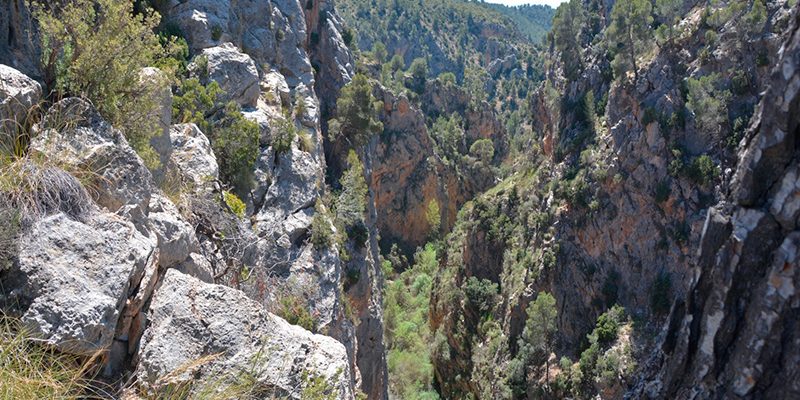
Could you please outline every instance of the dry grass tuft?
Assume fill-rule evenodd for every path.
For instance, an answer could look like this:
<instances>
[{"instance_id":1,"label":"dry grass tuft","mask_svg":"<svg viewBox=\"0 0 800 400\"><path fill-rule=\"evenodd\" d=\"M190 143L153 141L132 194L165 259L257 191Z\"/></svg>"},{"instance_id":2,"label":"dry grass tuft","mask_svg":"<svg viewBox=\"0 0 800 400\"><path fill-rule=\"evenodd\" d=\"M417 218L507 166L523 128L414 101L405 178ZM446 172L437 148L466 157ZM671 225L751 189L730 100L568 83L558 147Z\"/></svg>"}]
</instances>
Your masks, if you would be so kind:
<instances>
[{"instance_id":1,"label":"dry grass tuft","mask_svg":"<svg viewBox=\"0 0 800 400\"><path fill-rule=\"evenodd\" d=\"M0 207L15 211L22 226L26 226L37 219L55 213L62 212L78 220L83 220L93 211L93 203L91 197L82 183L75 177L69 173L59 168L34 161L28 157L24 157L0 166Z\"/></svg>"},{"instance_id":2,"label":"dry grass tuft","mask_svg":"<svg viewBox=\"0 0 800 400\"><path fill-rule=\"evenodd\" d=\"M36 340L16 321L0 314L0 398L5 399L31 400L50 399L96 399L106 396L91 387L91 375L95 372L98 356L86 358L60 353Z\"/></svg>"}]
</instances>

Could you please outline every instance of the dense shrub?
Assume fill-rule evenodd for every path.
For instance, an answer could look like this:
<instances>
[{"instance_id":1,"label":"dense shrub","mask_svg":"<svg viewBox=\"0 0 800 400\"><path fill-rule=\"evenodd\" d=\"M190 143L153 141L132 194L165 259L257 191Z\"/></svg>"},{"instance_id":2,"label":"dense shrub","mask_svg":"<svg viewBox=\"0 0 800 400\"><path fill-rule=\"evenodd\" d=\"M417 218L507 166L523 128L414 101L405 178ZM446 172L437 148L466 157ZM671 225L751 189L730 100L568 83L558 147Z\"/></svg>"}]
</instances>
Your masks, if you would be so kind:
<instances>
[{"instance_id":1,"label":"dense shrub","mask_svg":"<svg viewBox=\"0 0 800 400\"><path fill-rule=\"evenodd\" d=\"M223 191L223 199L230 211L240 218L244 218L246 210L246 206L242 200L239 197L232 193L227 191Z\"/></svg>"},{"instance_id":2,"label":"dense shrub","mask_svg":"<svg viewBox=\"0 0 800 400\"><path fill-rule=\"evenodd\" d=\"M473 276L466 280L466 282L463 287L464 293L468 302L479 315L484 315L493 309L495 297L498 292L498 285L486 279L479 279Z\"/></svg>"},{"instance_id":3,"label":"dense shrub","mask_svg":"<svg viewBox=\"0 0 800 400\"><path fill-rule=\"evenodd\" d=\"M719 132L720 127L727 122L728 101L730 97L730 92L718 88L720 79L718 74L712 74L695 79L690 77L687 81L688 92L687 107L694 115L697 126L701 133L709 133L713 134Z\"/></svg>"},{"instance_id":4,"label":"dense shrub","mask_svg":"<svg viewBox=\"0 0 800 400\"><path fill-rule=\"evenodd\" d=\"M701 156L694 158L690 164L686 168L686 173L689 178L699 185L706 185L712 182L721 173L719 168L708 155L701 155Z\"/></svg>"},{"instance_id":5,"label":"dense shrub","mask_svg":"<svg viewBox=\"0 0 800 400\"><path fill-rule=\"evenodd\" d=\"M317 321L311 314L305 301L299 296L289 294L280 299L279 307L276 314L283 318L291 324L300 326L311 332L316 332Z\"/></svg>"},{"instance_id":6,"label":"dense shrub","mask_svg":"<svg viewBox=\"0 0 800 400\"><path fill-rule=\"evenodd\" d=\"M357 248L361 248L366 242L368 236L368 232L364 221L364 217L366 210L366 198L368 193L368 189L364 175L363 166L359 158L352 149L348 155L347 159L349 167L345 172L340 180L342 191L339 196L336 203L337 221L342 224L350 239L353 240Z\"/></svg>"},{"instance_id":7,"label":"dense shrub","mask_svg":"<svg viewBox=\"0 0 800 400\"><path fill-rule=\"evenodd\" d=\"M157 91L152 87L140 83L140 72L145 67L156 65L158 60L171 56L174 42L167 40L165 49L155 32L161 17L155 12L146 8L135 14L132 2L108 0L74 0L66 2L34 2L33 13L38 22L41 41L43 70L46 87L56 99L68 96L80 96L89 99L103 116L124 133L128 140L151 168L158 166L158 156L150 145L150 138L159 132Z\"/></svg>"},{"instance_id":8,"label":"dense shrub","mask_svg":"<svg viewBox=\"0 0 800 400\"><path fill-rule=\"evenodd\" d=\"M288 152L291 150L291 146L298 133L298 130L293 119L288 114L285 118L277 120L274 128L272 131L272 147L276 154L280 154Z\"/></svg>"},{"instance_id":9,"label":"dense shrub","mask_svg":"<svg viewBox=\"0 0 800 400\"><path fill-rule=\"evenodd\" d=\"M334 140L341 138L345 140L352 146L359 147L367 143L372 136L383 130L383 125L377 118L377 114L383 105L372 96L372 87L367 77L361 74L356 74L352 81L343 88L337 102L337 117L329 122L329 128Z\"/></svg>"},{"instance_id":10,"label":"dense shrub","mask_svg":"<svg viewBox=\"0 0 800 400\"><path fill-rule=\"evenodd\" d=\"M487 164L491 162L494 156L495 150L494 146L491 140L484 138L476 141L471 145L470 150L470 154L474 157Z\"/></svg>"},{"instance_id":11,"label":"dense shrub","mask_svg":"<svg viewBox=\"0 0 800 400\"><path fill-rule=\"evenodd\" d=\"M220 118L214 124L209 135L220 169L220 174L223 180L232 184L240 191L245 191L251 184L253 168L259 153L259 143L260 129L256 123L245 118L237 104L230 101L225 107Z\"/></svg>"}]
</instances>

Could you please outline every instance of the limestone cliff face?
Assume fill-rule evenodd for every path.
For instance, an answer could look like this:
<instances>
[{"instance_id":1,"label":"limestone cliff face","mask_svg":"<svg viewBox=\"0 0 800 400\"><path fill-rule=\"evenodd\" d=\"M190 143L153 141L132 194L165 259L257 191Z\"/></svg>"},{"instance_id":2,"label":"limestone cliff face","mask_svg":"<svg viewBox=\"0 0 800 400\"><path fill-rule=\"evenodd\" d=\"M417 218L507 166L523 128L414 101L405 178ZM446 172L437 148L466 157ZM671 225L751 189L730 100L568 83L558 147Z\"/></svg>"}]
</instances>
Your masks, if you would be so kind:
<instances>
[{"instance_id":1,"label":"limestone cliff face","mask_svg":"<svg viewBox=\"0 0 800 400\"><path fill-rule=\"evenodd\" d=\"M800 133L796 116L800 108L797 86L800 81L800 16L795 9L777 61L765 81L765 92L737 154L737 166L734 174L726 183L722 199L708 211L704 224L696 261L691 265L688 294L675 303L660 346L646 365L647 373L631 393L632 397L667 398L692 398L698 394L711 398L763 398L788 399L800 396L800 385L794 377L800 357L800 342L798 325L800 269L798 219L800 193L798 189L798 140Z\"/></svg>"},{"instance_id":2,"label":"limestone cliff face","mask_svg":"<svg viewBox=\"0 0 800 400\"><path fill-rule=\"evenodd\" d=\"M498 387L486 386L504 376L489 366L509 360L517 351L517 338L522 332L528 303L543 291L554 294L559 314L556 357L567 356L574 360L586 346L582 344L601 313L616 302L645 323L634 332L633 357L643 362L657 343L655 339L665 315L652 307L657 282L670 281L666 303L688 304L717 285L709 271L702 289L697 282L704 252L710 270L717 251L702 250L707 240L702 238L707 216L722 213L709 208L723 197L734 167L741 164L744 153L736 153L739 137L731 134L734 119L748 120L758 99L773 105L787 104L760 92L767 88L771 65L778 65L778 50L785 36L789 8L782 3L769 3L766 30L755 38L741 39L733 22L720 28L720 41L712 55L700 61L696 56L703 47L702 30L697 29L701 9L689 9L682 23L691 33L673 48L666 45L639 67L638 78L613 79L602 48L584 48L581 77L571 80L564 78L557 52L552 55L546 83L531 102L533 123L542 157L527 171L516 174L466 206L447 245L448 249L432 300L432 324L440 341L433 351L437 377L445 396L503 396ZM732 91L725 120L717 131L706 130L687 110L682 81L719 72L727 78L739 70L749 84ZM691 398L685 385L698 388L694 393L718 393L724 398L733 392L717 392L713 385L731 383L715 380L713 369L697 352L701 342L691 338L674 365L693 367L700 378L686 382L677 371L664 373L675 380L648 386L656 396ZM704 343L725 344L711 347L719 371L734 371L729 345L748 336L741 324L756 323L759 317L744 316L746 300L732 317L714 314L714 330L721 332ZM465 286L471 276L497 284L496 304L489 313L499 326L502 336L493 335L467 296ZM759 217L746 224L765 252L752 256L762 264L789 233L776 233L774 223L760 230ZM679 344L690 326L699 338L709 326L683 314L711 313L705 303L671 317L673 337ZM702 180L691 170L699 158L711 160L718 169ZM591 91L595 103L607 93L604 109L582 113L580 105ZM764 340L764 346L789 346L791 334ZM761 365L737 379L758 381L761 372L770 368ZM780 156L773 181L781 179L788 158ZM635 377L628 375L620 379L623 388L634 384ZM533 369L529 382L542 379L543 369ZM776 162L772 156L751 149L768 163ZM757 64L748 54L761 52L763 61ZM729 309L735 296L723 288ZM743 185L767 183L760 176ZM756 396L748 389L737 396ZM714 235L727 239L730 231ZM614 398L626 391L616 388ZM738 279L732 271L726 279ZM773 384L764 382L764 392ZM755 139L745 139L742 147Z\"/></svg>"},{"instance_id":3,"label":"limestone cliff face","mask_svg":"<svg viewBox=\"0 0 800 400\"><path fill-rule=\"evenodd\" d=\"M5 1L0 7L0 59L3 63L16 69L36 79L40 78L39 65L40 50L36 36L36 28L25 0L15 0L13 1Z\"/></svg>"},{"instance_id":4,"label":"limestone cliff face","mask_svg":"<svg viewBox=\"0 0 800 400\"><path fill-rule=\"evenodd\" d=\"M484 103L484 108L472 111L468 106L469 99L462 91L453 87L444 87L433 81L428 83L421 101L421 110L403 95L399 96L380 86L376 86L373 93L384 105L381 117L385 131L370 144L369 149L373 162L373 169L370 187L375 192L375 204L378 211L378 224L384 246L395 242L408 251L412 251L440 232L432 232L426 214L432 201L440 206L442 232L449 232L455 221L457 212L464 203L495 183L495 178L491 170L445 163L437 152L435 144L428 131L426 117L448 116L453 113L462 114L466 121L467 146L478 139L487 138L496 143L497 153L501 155L507 139L505 130L499 122L495 113Z\"/></svg>"}]
</instances>

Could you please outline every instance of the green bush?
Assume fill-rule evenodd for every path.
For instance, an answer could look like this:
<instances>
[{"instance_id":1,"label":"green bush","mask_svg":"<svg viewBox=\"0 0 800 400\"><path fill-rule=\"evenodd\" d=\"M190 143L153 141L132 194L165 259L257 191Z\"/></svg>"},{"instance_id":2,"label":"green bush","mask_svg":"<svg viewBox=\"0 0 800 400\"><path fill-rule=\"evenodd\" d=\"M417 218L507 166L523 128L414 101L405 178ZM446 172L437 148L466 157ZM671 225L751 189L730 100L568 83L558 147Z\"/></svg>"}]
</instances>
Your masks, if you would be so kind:
<instances>
[{"instance_id":1,"label":"green bush","mask_svg":"<svg viewBox=\"0 0 800 400\"><path fill-rule=\"evenodd\" d=\"M699 131L703 133L707 132L713 134L718 132L721 126L727 122L728 106L728 102L731 96L729 91L719 89L720 79L717 73L695 79L690 77L687 81L688 98L686 107L694 114L696 123Z\"/></svg>"},{"instance_id":2,"label":"green bush","mask_svg":"<svg viewBox=\"0 0 800 400\"><path fill-rule=\"evenodd\" d=\"M333 141L342 138L353 146L359 147L367 143L373 135L383 131L383 124L376 118L382 107L381 103L376 100L372 94L372 87L367 77L362 74L356 74L352 81L343 88L337 102L337 117L329 122L329 128Z\"/></svg>"},{"instance_id":3,"label":"green bush","mask_svg":"<svg viewBox=\"0 0 800 400\"><path fill-rule=\"evenodd\" d=\"M483 138L476 141L471 145L470 150L470 154L486 164L491 163L494 156L495 150L494 146L491 140Z\"/></svg>"},{"instance_id":4,"label":"green bush","mask_svg":"<svg viewBox=\"0 0 800 400\"><path fill-rule=\"evenodd\" d=\"M195 78L191 78L182 81L173 98L173 120L178 123L195 123L203 132L209 132L211 127L209 120L215 109L217 98L222 94L222 90L216 82L212 82L205 86L200 83L199 79Z\"/></svg>"},{"instance_id":5,"label":"green bush","mask_svg":"<svg viewBox=\"0 0 800 400\"><path fill-rule=\"evenodd\" d=\"M211 37L213 41L218 41L221 39L223 32L222 28L218 25L214 25L211 30Z\"/></svg>"},{"instance_id":6,"label":"green bush","mask_svg":"<svg viewBox=\"0 0 800 400\"><path fill-rule=\"evenodd\" d=\"M305 301L300 296L288 295L280 299L279 309L277 310L276 314L281 317L291 324L300 326L311 332L316 332L317 321L315 319L311 314Z\"/></svg>"},{"instance_id":7,"label":"green bush","mask_svg":"<svg viewBox=\"0 0 800 400\"><path fill-rule=\"evenodd\" d=\"M701 155L693 160L686 168L686 174L691 180L700 185L707 185L720 175L720 169L708 155Z\"/></svg>"},{"instance_id":8,"label":"green bush","mask_svg":"<svg viewBox=\"0 0 800 400\"><path fill-rule=\"evenodd\" d=\"M342 187L342 191L338 197L336 205L337 219L348 229L359 224L363 224L364 217L366 210L366 198L368 193L368 189L364 175L363 165L355 152L351 150L348 155L347 159L349 167L343 175L340 181Z\"/></svg>"},{"instance_id":9,"label":"green bush","mask_svg":"<svg viewBox=\"0 0 800 400\"><path fill-rule=\"evenodd\" d=\"M38 23L42 52L42 64L46 89L52 91L52 98L57 99L69 96L79 96L89 99L102 115L114 126L122 131L132 146L151 168L158 167L158 156L150 145L150 139L160 131L157 90L141 83L140 73L143 68L156 65L160 59L167 58L173 53L173 42L168 39L164 47L155 32L160 20L159 14L145 7L135 14L132 3L112 0L73 0L65 2L34 2L32 6L34 16Z\"/></svg>"},{"instance_id":10,"label":"green bush","mask_svg":"<svg viewBox=\"0 0 800 400\"><path fill-rule=\"evenodd\" d=\"M593 332L597 338L597 342L602 345L607 345L616 340L619 329L624 321L625 315L625 309L618 305L615 305L598 317L597 323L594 331Z\"/></svg>"},{"instance_id":11,"label":"green bush","mask_svg":"<svg viewBox=\"0 0 800 400\"><path fill-rule=\"evenodd\" d=\"M320 250L324 250L330 248L334 241L334 232L327 214L327 210L318 198L315 208L315 212L311 226L311 241L315 249Z\"/></svg>"},{"instance_id":12,"label":"green bush","mask_svg":"<svg viewBox=\"0 0 800 400\"><path fill-rule=\"evenodd\" d=\"M232 193L227 191L223 191L223 199L228 207L234 214L240 218L244 218L246 211L246 206L242 200L239 197Z\"/></svg>"},{"instance_id":13,"label":"green bush","mask_svg":"<svg viewBox=\"0 0 800 400\"><path fill-rule=\"evenodd\" d=\"M283 119L279 119L276 123L272 133L272 147L276 154L282 154L290 151L292 143L297 135L297 128L292 117L287 116Z\"/></svg>"},{"instance_id":14,"label":"green bush","mask_svg":"<svg viewBox=\"0 0 800 400\"><path fill-rule=\"evenodd\" d=\"M495 298L498 292L498 285L486 279L479 279L473 276L466 280L466 282L463 289L469 304L477 311L479 315L483 315L492 310Z\"/></svg>"},{"instance_id":15,"label":"green bush","mask_svg":"<svg viewBox=\"0 0 800 400\"><path fill-rule=\"evenodd\" d=\"M437 79L442 82L445 86L452 86L456 85L456 77L454 73L447 71L449 72L444 72L439 75Z\"/></svg>"},{"instance_id":16,"label":"green bush","mask_svg":"<svg viewBox=\"0 0 800 400\"><path fill-rule=\"evenodd\" d=\"M254 164L259 154L259 143L260 129L256 123L245 118L237 104L230 101L225 107L219 120L215 122L209 136L213 149L220 167L220 174L223 180L232 184L242 192L251 185Z\"/></svg>"}]
</instances>

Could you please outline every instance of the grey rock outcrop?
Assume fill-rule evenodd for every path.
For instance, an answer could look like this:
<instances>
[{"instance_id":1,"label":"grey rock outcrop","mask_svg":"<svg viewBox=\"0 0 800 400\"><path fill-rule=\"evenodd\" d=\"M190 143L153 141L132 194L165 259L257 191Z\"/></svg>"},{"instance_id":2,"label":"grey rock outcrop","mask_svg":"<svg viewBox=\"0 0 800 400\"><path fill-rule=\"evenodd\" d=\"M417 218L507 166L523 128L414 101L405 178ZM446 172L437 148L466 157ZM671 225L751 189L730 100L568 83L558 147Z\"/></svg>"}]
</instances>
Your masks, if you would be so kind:
<instances>
[{"instance_id":1,"label":"grey rock outcrop","mask_svg":"<svg viewBox=\"0 0 800 400\"><path fill-rule=\"evenodd\" d=\"M148 271L153 271L158 255L154 238L142 236L131 224L112 214L95 214L85 222L75 221L65 214L59 213L37 221L21 239L18 266L7 275L2 287L14 289L4 296L3 303L19 309L23 323L37 336L60 349L74 354L89 355L109 349L115 338L127 339L129 321L123 316L136 314L142 303L134 304L139 293Z\"/></svg>"},{"instance_id":2,"label":"grey rock outcrop","mask_svg":"<svg viewBox=\"0 0 800 400\"><path fill-rule=\"evenodd\" d=\"M68 98L52 106L41 123L41 133L31 142L31 151L42 154L78 170L87 170L96 175L97 199L98 204L115 213L124 206L131 206L140 214L146 214L153 187L152 175L137 154L128 144L121 132L114 128L100 116L93 106L84 100L73 98Z\"/></svg>"},{"instance_id":3,"label":"grey rock outcrop","mask_svg":"<svg viewBox=\"0 0 800 400\"><path fill-rule=\"evenodd\" d=\"M0 64L0 132L10 132L14 131L19 127L25 125L29 110L38 104L42 96L42 89L40 84L21 72L11 67ZM0 140L6 141L7 138L0 137Z\"/></svg>"},{"instance_id":4,"label":"grey rock outcrop","mask_svg":"<svg viewBox=\"0 0 800 400\"><path fill-rule=\"evenodd\" d=\"M179 124L171 126L170 137L172 148L171 163L177 170L180 177L194 192L200 192L212 188L214 184L219 178L219 167L209 140L195 124Z\"/></svg>"},{"instance_id":5,"label":"grey rock outcrop","mask_svg":"<svg viewBox=\"0 0 800 400\"><path fill-rule=\"evenodd\" d=\"M792 399L800 397L800 383L797 379L797 367L800 363L800 330L797 325L800 307L800 222L797 218L800 193L798 177L800 126L797 116L800 111L800 66L800 15L795 7L786 41L779 52L780 57L767 82L767 87L738 153L739 162L725 197L708 212L698 252L697 264L693 265L691 286L686 299L677 301L673 307L661 346L647 364L644 376L631 393L630 397L669 398Z\"/></svg>"},{"instance_id":6,"label":"grey rock outcrop","mask_svg":"<svg viewBox=\"0 0 800 400\"><path fill-rule=\"evenodd\" d=\"M241 52L230 42L223 45L204 49L200 55L206 58L207 62L205 72L209 81L217 82L224 93L220 100L224 102L233 101L244 107L255 107L260 93L258 70L255 63L251 57Z\"/></svg>"},{"instance_id":7,"label":"grey rock outcrop","mask_svg":"<svg viewBox=\"0 0 800 400\"><path fill-rule=\"evenodd\" d=\"M267 312L257 303L249 299L241 292L224 286L208 284L171 269L166 275L150 306L149 326L143 337L136 374L140 383L153 387L158 385L160 379L172 373L177 375L176 380L191 379L198 381L228 377L233 380L246 374L266 393L300 399L309 377L321 376L337 399L348 399L353 397L346 351L342 344L329 337L312 334ZM196 369L182 374L180 368L208 356L214 356L207 363L198 365Z\"/></svg>"},{"instance_id":8,"label":"grey rock outcrop","mask_svg":"<svg viewBox=\"0 0 800 400\"><path fill-rule=\"evenodd\" d=\"M41 77L39 62L41 53L36 32L34 21L25 0L10 0L0 3L0 64L9 65L36 79Z\"/></svg>"},{"instance_id":9,"label":"grey rock outcrop","mask_svg":"<svg viewBox=\"0 0 800 400\"><path fill-rule=\"evenodd\" d=\"M199 244L194 232L194 228L183 219L175 205L168 199L160 195L156 194L151 197L148 219L152 230L158 238L159 258L159 265L164 268L173 266L188 259L191 254L199 251Z\"/></svg>"}]
</instances>

